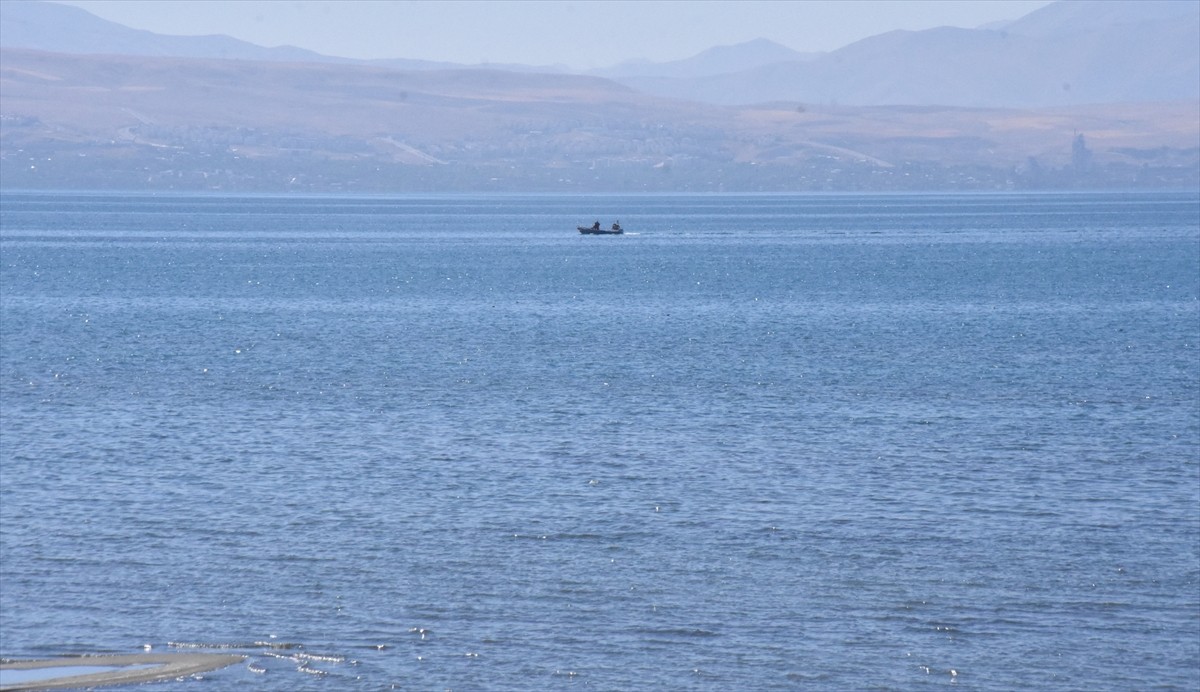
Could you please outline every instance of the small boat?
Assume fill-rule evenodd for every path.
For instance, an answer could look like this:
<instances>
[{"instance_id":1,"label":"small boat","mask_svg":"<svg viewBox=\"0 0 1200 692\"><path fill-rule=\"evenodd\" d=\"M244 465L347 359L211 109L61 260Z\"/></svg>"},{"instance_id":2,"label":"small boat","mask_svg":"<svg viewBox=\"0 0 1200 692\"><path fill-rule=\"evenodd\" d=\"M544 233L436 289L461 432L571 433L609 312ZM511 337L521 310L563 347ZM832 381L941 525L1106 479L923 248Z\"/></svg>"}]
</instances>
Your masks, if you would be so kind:
<instances>
[{"instance_id":1,"label":"small boat","mask_svg":"<svg viewBox=\"0 0 1200 692\"><path fill-rule=\"evenodd\" d=\"M589 227L577 226L577 230L582 234L588 234L605 235L609 234L613 235L624 234L624 229L620 226L619 222L612 225L611 229L602 229L598 221L593 226Z\"/></svg>"}]
</instances>

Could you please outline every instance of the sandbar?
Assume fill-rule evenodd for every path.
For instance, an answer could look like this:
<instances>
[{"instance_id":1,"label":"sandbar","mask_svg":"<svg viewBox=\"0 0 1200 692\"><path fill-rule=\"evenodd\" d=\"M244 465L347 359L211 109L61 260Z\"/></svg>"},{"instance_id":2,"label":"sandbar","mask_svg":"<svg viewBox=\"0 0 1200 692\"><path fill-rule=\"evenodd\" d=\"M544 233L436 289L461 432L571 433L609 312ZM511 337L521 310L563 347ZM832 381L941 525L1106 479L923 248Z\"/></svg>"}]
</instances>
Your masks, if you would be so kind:
<instances>
[{"instance_id":1,"label":"sandbar","mask_svg":"<svg viewBox=\"0 0 1200 692\"><path fill-rule=\"evenodd\" d=\"M0 664L1 671L34 671L53 668L54 677L0 684L0 692L14 692L18 690L55 690L138 683L177 678L219 669L245 660L245 656L225 654L135 654L131 655L94 655L20 661L7 661Z\"/></svg>"}]
</instances>

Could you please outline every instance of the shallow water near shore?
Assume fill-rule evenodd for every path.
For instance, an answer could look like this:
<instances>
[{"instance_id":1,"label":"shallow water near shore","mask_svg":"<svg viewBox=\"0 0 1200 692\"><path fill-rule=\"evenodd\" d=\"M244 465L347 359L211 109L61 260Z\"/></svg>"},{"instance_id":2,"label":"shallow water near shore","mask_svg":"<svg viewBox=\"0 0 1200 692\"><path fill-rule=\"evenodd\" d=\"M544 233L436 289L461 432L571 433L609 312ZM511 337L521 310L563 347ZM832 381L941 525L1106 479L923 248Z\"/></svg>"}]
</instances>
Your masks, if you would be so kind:
<instances>
[{"instance_id":1,"label":"shallow water near shore","mask_svg":"<svg viewBox=\"0 0 1200 692\"><path fill-rule=\"evenodd\" d=\"M0 222L0 657L44 658L63 654L214 651L249 655L246 664L204 674L208 689L285 690L469 689L904 689L951 684L971 689L1195 689L1200 683L1200 197L1190 193L997 195L322 197L4 193ZM624 236L581 236L574 228L598 220L625 226Z\"/></svg>"}]
</instances>

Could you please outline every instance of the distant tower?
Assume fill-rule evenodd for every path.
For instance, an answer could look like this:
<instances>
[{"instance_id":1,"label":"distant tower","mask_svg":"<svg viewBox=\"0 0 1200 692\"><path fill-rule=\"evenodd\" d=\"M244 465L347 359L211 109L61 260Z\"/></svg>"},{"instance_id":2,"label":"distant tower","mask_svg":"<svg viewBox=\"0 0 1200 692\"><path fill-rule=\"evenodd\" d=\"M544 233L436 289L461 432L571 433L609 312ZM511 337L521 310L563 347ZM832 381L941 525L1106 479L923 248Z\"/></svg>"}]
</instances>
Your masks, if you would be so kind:
<instances>
[{"instance_id":1,"label":"distant tower","mask_svg":"<svg viewBox=\"0 0 1200 692\"><path fill-rule=\"evenodd\" d=\"M1092 152L1087 148L1083 134L1077 133L1072 146L1072 164L1073 172L1078 176L1085 175L1089 170L1092 157Z\"/></svg>"}]
</instances>

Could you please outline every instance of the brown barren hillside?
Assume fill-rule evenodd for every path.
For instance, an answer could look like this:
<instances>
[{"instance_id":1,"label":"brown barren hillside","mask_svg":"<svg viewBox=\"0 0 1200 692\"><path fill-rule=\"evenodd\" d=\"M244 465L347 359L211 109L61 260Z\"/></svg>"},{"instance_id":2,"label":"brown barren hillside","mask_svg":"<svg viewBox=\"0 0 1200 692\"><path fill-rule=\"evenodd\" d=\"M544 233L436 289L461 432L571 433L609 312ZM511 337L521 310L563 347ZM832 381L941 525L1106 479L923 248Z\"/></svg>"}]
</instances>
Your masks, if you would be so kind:
<instances>
[{"instance_id":1,"label":"brown barren hillside","mask_svg":"<svg viewBox=\"0 0 1200 692\"><path fill-rule=\"evenodd\" d=\"M1096 164L1138 161L1138 154L1167 148L1195 152L1200 119L1200 102L1102 104L1032 110L1006 109L974 109L930 106L904 107L813 108L782 106L743 110L740 119L745 129L775 134L781 141L807 141L812 147L837 141L864 149L864 155L895 165L910 161L924 161L952 165L990 164L1019 166L1032 157L1057 166L1071 163L1073 138L1082 133Z\"/></svg>"},{"instance_id":2,"label":"brown barren hillside","mask_svg":"<svg viewBox=\"0 0 1200 692\"><path fill-rule=\"evenodd\" d=\"M7 188L101 187L258 190L597 190L1001 189L1031 187L1190 187L1200 176L1200 106L1195 103L1115 104L1040 110L886 107L843 108L784 104L735 108L646 96L602 78L483 70L405 71L354 65L71 55L7 49L0 53L0 181Z\"/></svg>"}]
</instances>

